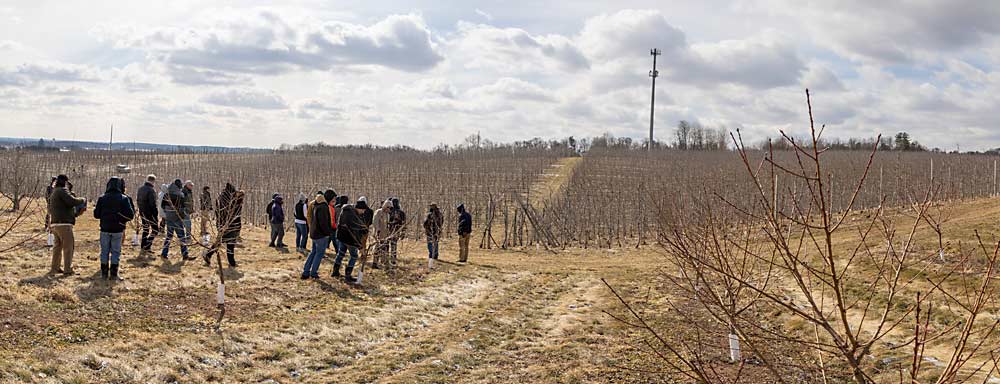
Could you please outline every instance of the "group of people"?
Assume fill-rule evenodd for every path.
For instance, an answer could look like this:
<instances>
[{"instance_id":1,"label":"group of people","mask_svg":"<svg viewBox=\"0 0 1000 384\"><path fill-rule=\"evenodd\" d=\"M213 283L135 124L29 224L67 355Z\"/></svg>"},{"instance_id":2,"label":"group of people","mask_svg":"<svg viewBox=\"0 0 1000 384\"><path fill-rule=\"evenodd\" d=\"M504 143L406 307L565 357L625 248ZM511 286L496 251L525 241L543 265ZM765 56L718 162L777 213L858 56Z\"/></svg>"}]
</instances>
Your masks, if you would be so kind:
<instances>
[{"instance_id":1,"label":"group of people","mask_svg":"<svg viewBox=\"0 0 1000 384\"><path fill-rule=\"evenodd\" d=\"M353 273L361 249L361 256L366 258L369 239L374 241L374 255L371 268L378 269L380 260L384 265L395 266L397 258L397 244L405 232L406 214L401 208L399 198L389 198L380 203L378 209L373 211L368 204L367 198L363 196L352 204L348 195L339 195L332 189L316 193L311 203L304 194L300 194L299 201L295 207L296 235L296 247L301 252L305 252L307 238L312 240L312 249L308 252L301 276L302 279L319 279L319 268L327 249L332 245L336 255L331 277L340 277L344 257L351 254L343 274L346 283L356 282Z\"/></svg>"},{"instance_id":2,"label":"group of people","mask_svg":"<svg viewBox=\"0 0 1000 384\"><path fill-rule=\"evenodd\" d=\"M162 185L160 193L155 192L156 175L149 175L143 186L138 189L135 200L127 195L124 180L114 176L108 180L105 192L96 202L93 214L100 222L100 257L102 278L120 281L119 265L126 226L138 216L140 220L137 229L141 228L140 252L144 255L151 254L154 240L161 230L167 232L160 256L164 259L168 258L171 240L176 236L180 245L182 257L186 260L196 259L189 255L189 246L192 242L192 220L195 210L193 194L194 182L177 179L170 184ZM47 218L48 228L53 237L51 274L74 275L73 260L75 241L73 229L77 218L86 211L86 199L78 197L72 192L72 185L65 174L53 178L47 192ZM206 266L218 251L217 247L225 246L229 267L236 267L235 248L242 226L241 213L245 194L228 183L213 206L210 188L206 186L202 189L201 204L202 218L201 231L203 236L207 234L208 215L215 210L220 239L203 256Z\"/></svg>"},{"instance_id":3,"label":"group of people","mask_svg":"<svg viewBox=\"0 0 1000 384\"><path fill-rule=\"evenodd\" d=\"M346 283L355 283L353 272L359 257L364 266L370 239L374 254L371 267L378 270L380 265L396 266L399 242L406 232L407 217L396 196L379 202L377 209L371 210L364 195L351 204L349 197L328 189L319 192L310 200L301 192L294 207L293 220L296 231L295 249L306 256L301 279L319 279L319 268L328 248L332 247L336 254L331 277L340 277L344 258L350 254L343 276ZM192 237L192 220L196 211L194 201L194 182L177 179L156 191L156 175L149 175L137 192L135 200L127 195L124 180L114 176L108 180L105 192L96 202L93 214L100 222L100 257L102 278L120 281L119 268L123 238L128 223L139 217L137 233L141 227L140 250L143 255L151 254L154 238L162 231L166 232L160 257L168 258L171 240L177 236L183 260L193 260L189 253ZM86 211L87 200L76 196L66 174L54 177L47 191L48 208L47 223L53 238L51 274L74 275L72 264L75 242L73 228L77 218ZM245 193L228 182L214 204L209 186L203 187L200 199L201 233L204 243L210 243L207 228L209 215L214 211L219 238L202 257L206 265L210 265L211 258L225 245L228 265L236 268L235 249L240 237ZM431 203L423 224L429 259L437 259L444 226L444 217L437 204ZM283 195L275 193L265 210L271 227L270 247L284 248L285 215ZM469 240L472 230L472 216L461 203L458 207L459 262L467 262ZM312 249L307 251L308 239L312 239Z\"/></svg>"}]
</instances>

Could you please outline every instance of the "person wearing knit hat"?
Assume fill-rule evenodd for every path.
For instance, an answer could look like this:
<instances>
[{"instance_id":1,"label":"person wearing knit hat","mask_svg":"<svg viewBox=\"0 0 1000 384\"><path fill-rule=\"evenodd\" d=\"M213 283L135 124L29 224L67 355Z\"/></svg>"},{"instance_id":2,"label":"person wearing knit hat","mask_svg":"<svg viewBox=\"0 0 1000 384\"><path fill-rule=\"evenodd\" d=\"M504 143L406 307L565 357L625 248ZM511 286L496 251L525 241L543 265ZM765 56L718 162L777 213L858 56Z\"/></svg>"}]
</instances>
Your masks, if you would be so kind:
<instances>
[{"instance_id":1,"label":"person wearing knit hat","mask_svg":"<svg viewBox=\"0 0 1000 384\"><path fill-rule=\"evenodd\" d=\"M54 236L54 242L52 250L52 260L50 274L62 273L67 276L74 275L72 264L75 245L74 231L73 230L77 217L82 211L77 212L77 207L86 204L86 200L75 196L67 187L69 180L68 176L61 174L57 176L52 194L49 199L47 210L51 218L50 229ZM59 269L61 263L64 269Z\"/></svg>"},{"instance_id":2,"label":"person wearing knit hat","mask_svg":"<svg viewBox=\"0 0 1000 384\"><path fill-rule=\"evenodd\" d=\"M305 255L309 233L307 217L308 203L307 196L303 193L298 193L298 200L294 208L293 218L296 231L296 251Z\"/></svg>"}]
</instances>

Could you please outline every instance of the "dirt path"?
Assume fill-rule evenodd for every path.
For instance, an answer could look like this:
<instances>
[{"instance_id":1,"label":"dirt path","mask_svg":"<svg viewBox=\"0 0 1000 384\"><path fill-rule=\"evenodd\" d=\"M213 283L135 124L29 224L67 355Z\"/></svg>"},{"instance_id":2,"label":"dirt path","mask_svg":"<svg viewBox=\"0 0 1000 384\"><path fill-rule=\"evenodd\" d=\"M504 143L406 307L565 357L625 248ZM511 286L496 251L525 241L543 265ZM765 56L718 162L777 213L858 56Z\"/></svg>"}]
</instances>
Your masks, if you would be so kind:
<instances>
[{"instance_id":1,"label":"dirt path","mask_svg":"<svg viewBox=\"0 0 1000 384\"><path fill-rule=\"evenodd\" d=\"M546 201L552 198L553 194L558 193L562 187L568 183L578 165L583 161L583 157L568 157L560 159L549 167L550 169L542 173L539 180L530 188L529 202L536 207L542 207Z\"/></svg>"}]
</instances>

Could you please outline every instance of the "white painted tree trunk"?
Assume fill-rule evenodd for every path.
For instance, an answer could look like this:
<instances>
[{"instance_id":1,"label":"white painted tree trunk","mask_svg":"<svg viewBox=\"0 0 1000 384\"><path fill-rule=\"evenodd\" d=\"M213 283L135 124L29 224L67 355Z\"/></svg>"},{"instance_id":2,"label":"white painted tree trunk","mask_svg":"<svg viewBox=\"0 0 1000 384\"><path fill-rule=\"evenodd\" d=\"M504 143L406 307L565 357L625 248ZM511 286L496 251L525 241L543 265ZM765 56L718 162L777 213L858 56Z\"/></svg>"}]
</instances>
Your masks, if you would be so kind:
<instances>
[{"instance_id":1,"label":"white painted tree trunk","mask_svg":"<svg viewBox=\"0 0 1000 384\"><path fill-rule=\"evenodd\" d=\"M54 234L50 233L47 236L47 246L51 247L54 246Z\"/></svg>"},{"instance_id":2,"label":"white painted tree trunk","mask_svg":"<svg viewBox=\"0 0 1000 384\"><path fill-rule=\"evenodd\" d=\"M225 303L225 288L224 284L220 282L217 287L217 304L222 305Z\"/></svg>"},{"instance_id":3,"label":"white painted tree trunk","mask_svg":"<svg viewBox=\"0 0 1000 384\"><path fill-rule=\"evenodd\" d=\"M730 358L733 363L741 361L740 348L740 344L738 336L734 334L729 334L728 337L729 341L730 353Z\"/></svg>"}]
</instances>

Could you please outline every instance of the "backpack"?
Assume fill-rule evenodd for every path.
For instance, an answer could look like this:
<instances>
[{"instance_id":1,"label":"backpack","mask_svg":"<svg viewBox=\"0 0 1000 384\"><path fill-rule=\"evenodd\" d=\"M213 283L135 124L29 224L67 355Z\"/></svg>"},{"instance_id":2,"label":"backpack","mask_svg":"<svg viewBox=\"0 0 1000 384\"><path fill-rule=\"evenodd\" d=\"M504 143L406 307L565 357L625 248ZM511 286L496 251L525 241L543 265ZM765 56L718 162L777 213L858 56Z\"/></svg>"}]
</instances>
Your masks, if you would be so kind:
<instances>
[{"instance_id":1,"label":"backpack","mask_svg":"<svg viewBox=\"0 0 1000 384\"><path fill-rule=\"evenodd\" d=\"M272 217L272 211L274 204L274 200L271 200L266 206L265 212L269 222Z\"/></svg>"}]
</instances>

